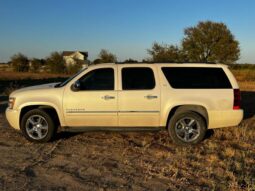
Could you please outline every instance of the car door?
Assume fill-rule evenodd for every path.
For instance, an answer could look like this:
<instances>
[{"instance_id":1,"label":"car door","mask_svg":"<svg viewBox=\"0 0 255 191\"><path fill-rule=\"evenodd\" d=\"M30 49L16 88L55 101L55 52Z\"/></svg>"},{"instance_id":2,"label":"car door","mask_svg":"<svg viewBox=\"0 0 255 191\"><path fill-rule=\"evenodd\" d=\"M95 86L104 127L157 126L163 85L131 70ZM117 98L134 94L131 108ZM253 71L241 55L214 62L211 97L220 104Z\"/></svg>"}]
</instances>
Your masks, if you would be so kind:
<instances>
[{"instance_id":1,"label":"car door","mask_svg":"<svg viewBox=\"0 0 255 191\"><path fill-rule=\"evenodd\" d=\"M111 66L109 67L89 69L83 76L79 78L80 87L78 91L74 91L71 86L67 86L64 93L63 106L64 113L67 126L86 127L114 126L118 126L117 107L117 91L115 90L117 85L116 80L117 75L116 66Z\"/></svg>"},{"instance_id":2,"label":"car door","mask_svg":"<svg viewBox=\"0 0 255 191\"><path fill-rule=\"evenodd\" d=\"M160 89L157 76L157 68L153 66L145 66L119 65L118 68L119 90L118 94L119 118L119 126L142 127L159 127L160 107Z\"/></svg>"}]
</instances>

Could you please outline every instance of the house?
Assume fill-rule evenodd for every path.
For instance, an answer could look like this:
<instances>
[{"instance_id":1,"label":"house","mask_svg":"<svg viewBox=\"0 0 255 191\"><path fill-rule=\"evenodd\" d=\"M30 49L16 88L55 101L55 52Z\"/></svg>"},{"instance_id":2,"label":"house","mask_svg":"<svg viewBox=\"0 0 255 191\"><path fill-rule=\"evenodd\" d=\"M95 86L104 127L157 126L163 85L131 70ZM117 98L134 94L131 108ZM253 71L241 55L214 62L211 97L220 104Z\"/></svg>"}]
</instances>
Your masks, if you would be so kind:
<instances>
[{"instance_id":1,"label":"house","mask_svg":"<svg viewBox=\"0 0 255 191\"><path fill-rule=\"evenodd\" d=\"M73 65L77 63L78 62L85 62L82 64L83 66L84 67L88 66L87 58L88 56L88 52L76 51L63 51L63 59L64 59L67 66Z\"/></svg>"}]
</instances>

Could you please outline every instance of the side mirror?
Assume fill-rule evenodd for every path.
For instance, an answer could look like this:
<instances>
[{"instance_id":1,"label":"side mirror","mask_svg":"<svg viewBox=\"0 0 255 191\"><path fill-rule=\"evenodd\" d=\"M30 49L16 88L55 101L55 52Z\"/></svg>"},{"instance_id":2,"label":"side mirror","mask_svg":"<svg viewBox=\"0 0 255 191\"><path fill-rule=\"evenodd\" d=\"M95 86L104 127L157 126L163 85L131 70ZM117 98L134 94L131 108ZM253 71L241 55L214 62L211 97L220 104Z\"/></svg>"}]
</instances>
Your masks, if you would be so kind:
<instances>
[{"instance_id":1,"label":"side mirror","mask_svg":"<svg viewBox=\"0 0 255 191\"><path fill-rule=\"evenodd\" d=\"M80 82L78 79L73 85L72 83L71 89L74 91L79 91L80 89L80 85L81 87Z\"/></svg>"}]
</instances>

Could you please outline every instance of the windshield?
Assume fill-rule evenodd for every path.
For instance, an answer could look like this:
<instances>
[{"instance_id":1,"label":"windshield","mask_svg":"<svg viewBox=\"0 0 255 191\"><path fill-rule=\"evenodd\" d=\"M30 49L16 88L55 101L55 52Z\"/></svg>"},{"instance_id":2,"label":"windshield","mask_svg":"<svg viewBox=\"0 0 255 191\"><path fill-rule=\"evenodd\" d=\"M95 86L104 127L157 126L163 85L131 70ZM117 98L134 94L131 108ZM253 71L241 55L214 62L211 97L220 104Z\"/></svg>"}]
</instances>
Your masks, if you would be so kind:
<instances>
[{"instance_id":1,"label":"windshield","mask_svg":"<svg viewBox=\"0 0 255 191\"><path fill-rule=\"evenodd\" d=\"M63 82L56 85L55 87L63 87L64 86L73 79L81 73L87 69L88 68L84 68L82 69L78 72L72 76L68 78L68 79Z\"/></svg>"}]
</instances>

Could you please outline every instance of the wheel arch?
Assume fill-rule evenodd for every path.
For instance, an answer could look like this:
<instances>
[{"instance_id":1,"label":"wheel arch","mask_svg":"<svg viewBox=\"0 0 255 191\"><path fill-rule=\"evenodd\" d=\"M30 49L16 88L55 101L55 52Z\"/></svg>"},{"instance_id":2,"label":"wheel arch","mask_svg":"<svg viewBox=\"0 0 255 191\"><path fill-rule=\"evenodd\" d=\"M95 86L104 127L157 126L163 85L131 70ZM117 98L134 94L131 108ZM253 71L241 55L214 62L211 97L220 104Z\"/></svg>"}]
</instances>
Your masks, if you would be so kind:
<instances>
[{"instance_id":1,"label":"wheel arch","mask_svg":"<svg viewBox=\"0 0 255 191\"><path fill-rule=\"evenodd\" d=\"M62 125L63 123L61 118L59 112L54 106L46 104L35 104L33 105L26 105L24 106L20 109L19 124L21 124L22 117L29 111L33 110L34 109L41 109L48 113L52 117L53 117L54 122L56 126L57 127Z\"/></svg>"},{"instance_id":2,"label":"wheel arch","mask_svg":"<svg viewBox=\"0 0 255 191\"><path fill-rule=\"evenodd\" d=\"M209 120L208 113L206 108L204 106L200 105L179 105L172 107L169 112L168 115L166 123L166 129L168 126L169 121L171 118L176 113L181 113L189 111L194 112L198 114L204 118L202 119L204 119L207 126L208 128Z\"/></svg>"}]
</instances>

